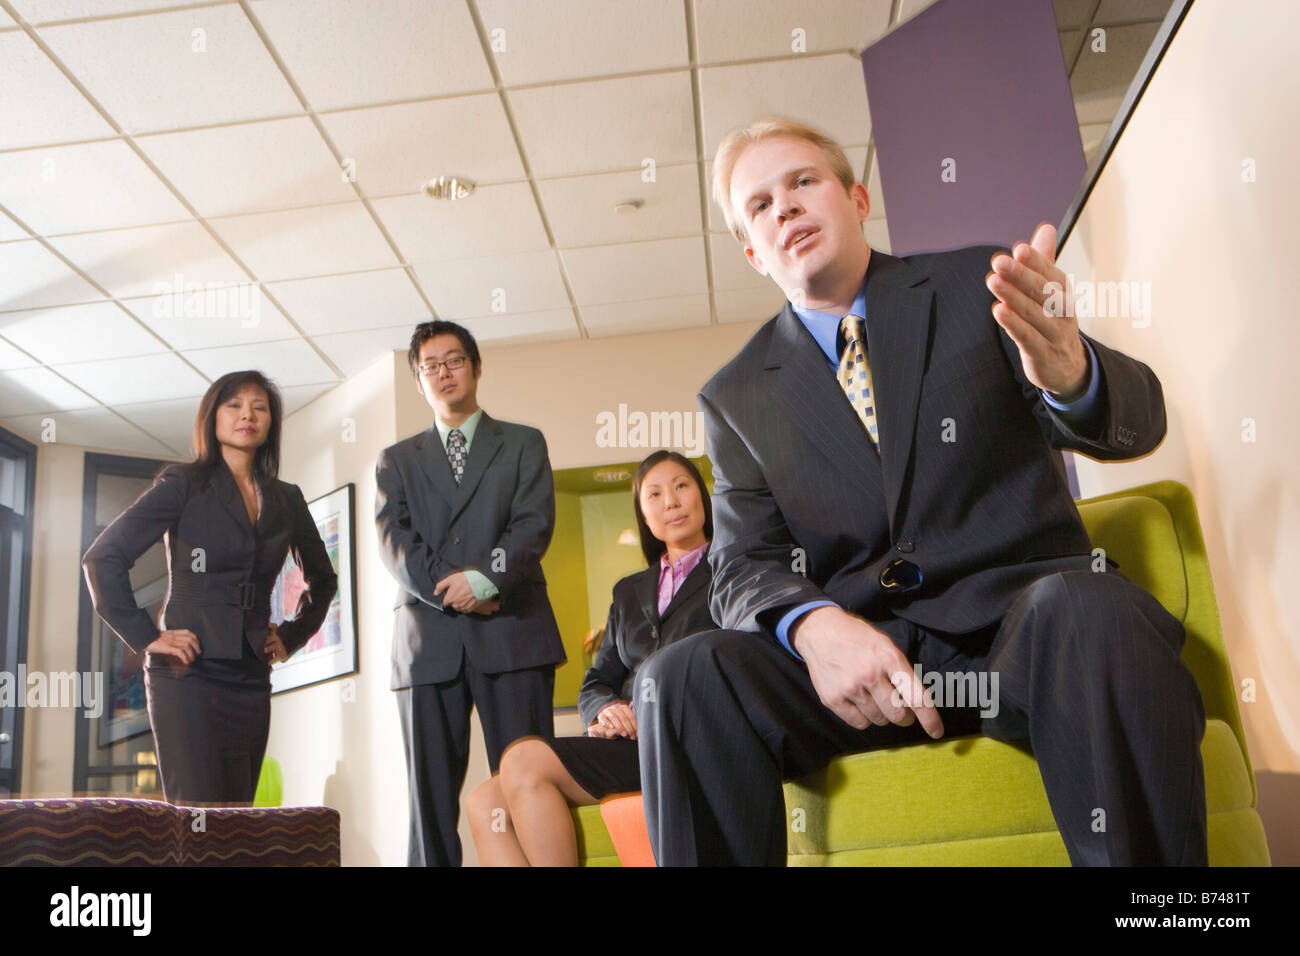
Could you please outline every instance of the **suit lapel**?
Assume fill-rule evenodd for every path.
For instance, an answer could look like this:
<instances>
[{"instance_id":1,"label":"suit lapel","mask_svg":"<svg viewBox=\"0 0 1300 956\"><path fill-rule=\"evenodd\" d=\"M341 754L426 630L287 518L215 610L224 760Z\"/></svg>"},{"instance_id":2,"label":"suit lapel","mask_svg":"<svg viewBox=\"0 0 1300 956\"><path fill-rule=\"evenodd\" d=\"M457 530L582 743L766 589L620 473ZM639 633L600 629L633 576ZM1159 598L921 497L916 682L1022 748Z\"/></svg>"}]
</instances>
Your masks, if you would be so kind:
<instances>
[{"instance_id":1,"label":"suit lapel","mask_svg":"<svg viewBox=\"0 0 1300 956\"><path fill-rule=\"evenodd\" d=\"M692 594L707 586L710 580L710 571L707 561L707 551L692 570L666 608L662 616L664 620L671 616ZM657 608L657 592L656 594L656 610Z\"/></svg>"},{"instance_id":2,"label":"suit lapel","mask_svg":"<svg viewBox=\"0 0 1300 956\"><path fill-rule=\"evenodd\" d=\"M229 467L224 460L219 460L211 475L211 480L219 501L239 526L252 533L253 529L241 494ZM265 497L262 510L265 510Z\"/></svg>"},{"instance_id":3,"label":"suit lapel","mask_svg":"<svg viewBox=\"0 0 1300 956\"><path fill-rule=\"evenodd\" d=\"M881 447L880 452L890 527L894 527L903 483L913 449L920 392L931 333L933 292L927 284L929 276L901 260L872 251L866 288L866 338L877 411Z\"/></svg>"},{"instance_id":4,"label":"suit lapel","mask_svg":"<svg viewBox=\"0 0 1300 956\"><path fill-rule=\"evenodd\" d=\"M417 437L415 444L417 460L431 483L448 503L454 501L457 489L448 460L435 424Z\"/></svg>"},{"instance_id":5,"label":"suit lapel","mask_svg":"<svg viewBox=\"0 0 1300 956\"><path fill-rule=\"evenodd\" d=\"M658 602L658 584L661 564L657 561L639 575L635 590L638 602L645 617L650 624L657 625L660 620L657 608Z\"/></svg>"},{"instance_id":6,"label":"suit lapel","mask_svg":"<svg viewBox=\"0 0 1300 956\"><path fill-rule=\"evenodd\" d=\"M820 455L842 471L854 485L884 501L880 464L857 416L827 363L825 355L788 303L777 321L765 366L772 380L770 389L795 417L796 427L783 433L814 443Z\"/></svg>"},{"instance_id":7,"label":"suit lapel","mask_svg":"<svg viewBox=\"0 0 1300 956\"><path fill-rule=\"evenodd\" d=\"M455 489L451 519L455 519L473 497L474 492L487 469L504 445L501 426L484 412L480 419L474 434L472 445L469 450L461 483L456 487L453 478L452 483Z\"/></svg>"}]
</instances>

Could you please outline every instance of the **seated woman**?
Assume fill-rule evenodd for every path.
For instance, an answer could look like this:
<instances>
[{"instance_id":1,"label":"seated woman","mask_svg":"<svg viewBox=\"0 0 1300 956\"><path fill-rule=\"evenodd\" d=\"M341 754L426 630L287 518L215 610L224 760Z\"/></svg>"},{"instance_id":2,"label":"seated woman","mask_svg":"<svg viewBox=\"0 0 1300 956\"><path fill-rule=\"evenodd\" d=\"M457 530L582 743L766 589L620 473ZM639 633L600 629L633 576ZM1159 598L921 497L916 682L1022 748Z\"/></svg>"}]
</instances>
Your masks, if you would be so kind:
<instances>
[{"instance_id":1,"label":"seated woman","mask_svg":"<svg viewBox=\"0 0 1300 956\"><path fill-rule=\"evenodd\" d=\"M499 773L473 791L466 806L481 865L577 865L577 843L569 807L596 804L606 795L641 790L634 709L637 667L654 651L691 635L716 628L708 608L710 571L705 557L713 529L710 497L696 466L679 454L660 450L650 455L640 464L633 481L634 506L648 568L616 583L604 639L579 694L579 708L589 736L545 740L531 736L512 743L502 756Z\"/></svg>"}]
</instances>

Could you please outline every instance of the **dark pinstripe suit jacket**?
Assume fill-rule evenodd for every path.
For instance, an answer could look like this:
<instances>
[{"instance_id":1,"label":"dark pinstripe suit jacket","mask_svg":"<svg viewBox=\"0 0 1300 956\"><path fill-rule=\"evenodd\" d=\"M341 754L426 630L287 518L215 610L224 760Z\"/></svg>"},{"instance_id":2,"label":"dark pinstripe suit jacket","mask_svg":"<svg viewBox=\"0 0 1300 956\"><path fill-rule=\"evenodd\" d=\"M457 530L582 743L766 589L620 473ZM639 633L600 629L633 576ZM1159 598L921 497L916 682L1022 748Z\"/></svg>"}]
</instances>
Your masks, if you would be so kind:
<instances>
[{"instance_id":1,"label":"dark pinstripe suit jacket","mask_svg":"<svg viewBox=\"0 0 1300 956\"><path fill-rule=\"evenodd\" d=\"M995 247L977 247L900 259L872 251L866 285L866 332L881 442L878 457L817 344L789 306L761 328L736 357L709 381L699 395L715 479L711 606L720 627L747 630L771 629L790 606L826 598L871 620L901 617L930 630L961 634L1000 619L1015 594L1035 578L1058 570L1090 568L1090 543L1073 502L1057 447L1073 448L1100 460L1136 457L1155 449L1166 431L1160 383L1148 367L1090 339L1099 359L1105 420L1094 436L1081 434L1047 406L1023 373L1017 348L991 317L992 296L984 282ZM924 581L914 590L888 590L880 580L895 560L919 569Z\"/></svg>"}]
</instances>

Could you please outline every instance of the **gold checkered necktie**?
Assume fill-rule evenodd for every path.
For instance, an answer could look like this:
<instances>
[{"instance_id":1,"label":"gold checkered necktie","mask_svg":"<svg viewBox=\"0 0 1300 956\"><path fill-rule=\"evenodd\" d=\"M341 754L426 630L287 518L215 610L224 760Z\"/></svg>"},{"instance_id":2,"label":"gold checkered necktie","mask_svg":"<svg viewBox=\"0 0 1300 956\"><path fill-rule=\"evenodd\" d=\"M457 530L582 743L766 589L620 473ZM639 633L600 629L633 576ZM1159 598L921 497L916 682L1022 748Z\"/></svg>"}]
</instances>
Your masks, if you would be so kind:
<instances>
[{"instance_id":1,"label":"gold checkered necktie","mask_svg":"<svg viewBox=\"0 0 1300 956\"><path fill-rule=\"evenodd\" d=\"M877 450L879 445L878 431L871 374L862 333L863 318L850 314L841 321L840 330L846 342L841 354L838 376L840 384Z\"/></svg>"}]
</instances>

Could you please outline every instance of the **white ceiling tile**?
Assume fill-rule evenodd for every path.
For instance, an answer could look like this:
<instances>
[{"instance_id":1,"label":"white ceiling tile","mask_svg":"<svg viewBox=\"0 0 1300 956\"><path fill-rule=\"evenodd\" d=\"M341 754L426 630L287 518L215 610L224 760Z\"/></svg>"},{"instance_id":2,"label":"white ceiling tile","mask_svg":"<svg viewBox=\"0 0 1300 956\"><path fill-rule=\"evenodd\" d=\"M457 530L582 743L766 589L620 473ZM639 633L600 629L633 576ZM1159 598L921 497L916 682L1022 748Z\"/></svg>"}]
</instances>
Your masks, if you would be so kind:
<instances>
[{"instance_id":1,"label":"white ceiling tile","mask_svg":"<svg viewBox=\"0 0 1300 956\"><path fill-rule=\"evenodd\" d=\"M639 334L645 332L676 329L708 325L711 321L709 294L698 294L594 306L584 306L581 310L584 325L592 337Z\"/></svg>"},{"instance_id":2,"label":"white ceiling tile","mask_svg":"<svg viewBox=\"0 0 1300 956\"><path fill-rule=\"evenodd\" d=\"M397 266L397 258L362 203L351 202L269 213L210 219L209 223L260 280L264 281Z\"/></svg>"},{"instance_id":3,"label":"white ceiling tile","mask_svg":"<svg viewBox=\"0 0 1300 956\"><path fill-rule=\"evenodd\" d=\"M773 284L771 279L758 273L748 261L744 252L744 247L728 233L709 234L708 240L711 252L713 277L713 288L717 290L761 287Z\"/></svg>"},{"instance_id":4,"label":"white ceiling tile","mask_svg":"<svg viewBox=\"0 0 1300 956\"><path fill-rule=\"evenodd\" d=\"M114 406L114 411L166 445L175 456L188 457L193 454L192 442L194 422L201 398L195 396L176 400Z\"/></svg>"},{"instance_id":5,"label":"white ceiling tile","mask_svg":"<svg viewBox=\"0 0 1300 956\"><path fill-rule=\"evenodd\" d=\"M696 164L657 167L653 182L646 182L641 170L540 181L538 186L544 208L557 244L563 247L629 242L694 234L701 230L698 168ZM644 204L634 212L617 212L614 205L628 200L640 200Z\"/></svg>"},{"instance_id":6,"label":"white ceiling tile","mask_svg":"<svg viewBox=\"0 0 1300 956\"><path fill-rule=\"evenodd\" d=\"M91 301L105 298L50 251L34 240L0 243L0 311Z\"/></svg>"},{"instance_id":7,"label":"white ceiling tile","mask_svg":"<svg viewBox=\"0 0 1300 956\"><path fill-rule=\"evenodd\" d=\"M7 12L0 11L0 28L14 26L15 22L11 16Z\"/></svg>"},{"instance_id":8,"label":"white ceiling tile","mask_svg":"<svg viewBox=\"0 0 1300 956\"><path fill-rule=\"evenodd\" d=\"M509 256L450 261L421 261L414 263L417 276L438 315L457 319L477 316L508 315L568 308L569 302L554 250Z\"/></svg>"},{"instance_id":9,"label":"white ceiling tile","mask_svg":"<svg viewBox=\"0 0 1300 956\"><path fill-rule=\"evenodd\" d=\"M883 184L882 184L877 153L873 158L869 181L867 185L870 206L868 219L873 220L886 218Z\"/></svg>"},{"instance_id":10,"label":"white ceiling tile","mask_svg":"<svg viewBox=\"0 0 1300 956\"><path fill-rule=\"evenodd\" d=\"M265 295L257 284L244 283L232 286L174 291L170 294L123 300L123 304L175 349L196 349L297 338L299 334Z\"/></svg>"},{"instance_id":11,"label":"white ceiling tile","mask_svg":"<svg viewBox=\"0 0 1300 956\"><path fill-rule=\"evenodd\" d=\"M882 219L878 220L870 220L865 224L864 231L868 244L871 248L889 254L891 247L888 233L887 220Z\"/></svg>"},{"instance_id":12,"label":"white ceiling tile","mask_svg":"<svg viewBox=\"0 0 1300 956\"><path fill-rule=\"evenodd\" d=\"M5 242L29 238L29 234L10 217L0 211L0 242Z\"/></svg>"},{"instance_id":13,"label":"white ceiling tile","mask_svg":"<svg viewBox=\"0 0 1300 956\"><path fill-rule=\"evenodd\" d=\"M7 419L5 423L21 433L37 436L42 440L132 454L172 457L176 452L107 409L98 407L71 411L64 411Z\"/></svg>"},{"instance_id":14,"label":"white ceiling tile","mask_svg":"<svg viewBox=\"0 0 1300 956\"><path fill-rule=\"evenodd\" d=\"M719 323L732 323L764 321L774 316L784 307L785 297L781 290L772 282L766 287L718 291L713 294Z\"/></svg>"},{"instance_id":15,"label":"white ceiling tile","mask_svg":"<svg viewBox=\"0 0 1300 956\"><path fill-rule=\"evenodd\" d=\"M677 0L559 0L477 0L482 19L493 45L495 60L504 85L509 86L689 66L689 54L683 3Z\"/></svg>"},{"instance_id":16,"label":"white ceiling tile","mask_svg":"<svg viewBox=\"0 0 1300 956\"><path fill-rule=\"evenodd\" d=\"M222 216L353 200L357 197L310 119L300 117L141 137L136 142L202 216Z\"/></svg>"},{"instance_id":17,"label":"white ceiling tile","mask_svg":"<svg viewBox=\"0 0 1300 956\"><path fill-rule=\"evenodd\" d=\"M0 149L6 149L113 136L115 132L66 77L23 31L0 33L0 87L4 92L4 121L0 125Z\"/></svg>"},{"instance_id":18,"label":"white ceiling tile","mask_svg":"<svg viewBox=\"0 0 1300 956\"><path fill-rule=\"evenodd\" d=\"M584 310L587 306L707 292L704 252L700 236L629 244L574 249L561 251L579 308Z\"/></svg>"},{"instance_id":19,"label":"white ceiling tile","mask_svg":"<svg viewBox=\"0 0 1300 956\"><path fill-rule=\"evenodd\" d=\"M164 7L177 7L204 3L208 0L12 0L13 5L24 19L33 24L47 23L64 20L148 11Z\"/></svg>"},{"instance_id":20,"label":"white ceiling tile","mask_svg":"<svg viewBox=\"0 0 1300 956\"><path fill-rule=\"evenodd\" d=\"M339 383L335 382L295 386L281 387L280 390L283 402L284 412L286 417L302 408L313 400L334 388Z\"/></svg>"},{"instance_id":21,"label":"white ceiling tile","mask_svg":"<svg viewBox=\"0 0 1300 956\"><path fill-rule=\"evenodd\" d=\"M261 0L252 5L253 14L262 22L273 44L314 109L320 110L489 89L494 85L466 4L460 0Z\"/></svg>"},{"instance_id":22,"label":"white ceiling tile","mask_svg":"<svg viewBox=\"0 0 1300 956\"><path fill-rule=\"evenodd\" d=\"M1172 0L1101 0L1093 18L1094 23L1129 23L1141 20L1162 20L1172 5Z\"/></svg>"},{"instance_id":23,"label":"white ceiling tile","mask_svg":"<svg viewBox=\"0 0 1300 956\"><path fill-rule=\"evenodd\" d=\"M701 64L755 58L820 53L832 50L862 49L879 39L889 25L891 0L819 0L814 5L802 0L696 0L695 11L698 56Z\"/></svg>"},{"instance_id":24,"label":"white ceiling tile","mask_svg":"<svg viewBox=\"0 0 1300 956\"><path fill-rule=\"evenodd\" d=\"M705 155L711 159L723 137L734 128L744 126L766 116L779 116L803 122L821 130L844 147L868 144L871 128L861 61L849 54L833 54L773 62L701 69L700 76Z\"/></svg>"},{"instance_id":25,"label":"white ceiling tile","mask_svg":"<svg viewBox=\"0 0 1300 956\"><path fill-rule=\"evenodd\" d=\"M1080 126L1080 137L1085 154L1091 156L1101 145L1110 127L1110 123L1101 123Z\"/></svg>"},{"instance_id":26,"label":"white ceiling tile","mask_svg":"<svg viewBox=\"0 0 1300 956\"><path fill-rule=\"evenodd\" d=\"M228 122L301 112L301 105L241 9L233 5L75 23L42 29L40 36L127 134Z\"/></svg>"},{"instance_id":27,"label":"white ceiling tile","mask_svg":"<svg viewBox=\"0 0 1300 956\"><path fill-rule=\"evenodd\" d=\"M0 372L0 413L9 416L13 416L89 407L97 404L94 399L47 368L35 367Z\"/></svg>"},{"instance_id":28,"label":"white ceiling tile","mask_svg":"<svg viewBox=\"0 0 1300 956\"><path fill-rule=\"evenodd\" d=\"M523 166L499 96L492 93L324 114L320 118L343 158L352 160L357 183L368 197L418 193L427 181L441 175L461 176L480 185L525 179Z\"/></svg>"},{"instance_id":29,"label":"white ceiling tile","mask_svg":"<svg viewBox=\"0 0 1300 956\"><path fill-rule=\"evenodd\" d=\"M243 369L258 369L280 387L322 383L334 383L339 379L304 339L261 343L184 352L185 357L213 380L231 371Z\"/></svg>"},{"instance_id":30,"label":"white ceiling tile","mask_svg":"<svg viewBox=\"0 0 1300 956\"><path fill-rule=\"evenodd\" d=\"M526 182L478 188L469 199L452 202L432 200L423 195L393 197L374 201L373 207L408 262L447 260L512 254L546 249L550 246L531 191Z\"/></svg>"},{"instance_id":31,"label":"white ceiling tile","mask_svg":"<svg viewBox=\"0 0 1300 956\"><path fill-rule=\"evenodd\" d=\"M86 232L93 230L174 221L190 217L186 210L142 160L121 139L0 154L0 203L40 235Z\"/></svg>"},{"instance_id":32,"label":"white ceiling tile","mask_svg":"<svg viewBox=\"0 0 1300 956\"><path fill-rule=\"evenodd\" d=\"M722 212L712 198L712 174L713 164L711 159L705 164L706 170L705 174L709 192L708 210L710 231L726 235L730 235ZM844 153L857 179L861 181L865 170L868 148L864 146L843 148ZM869 192L872 205L871 216L876 215L875 205L878 193Z\"/></svg>"},{"instance_id":33,"label":"white ceiling tile","mask_svg":"<svg viewBox=\"0 0 1300 956\"><path fill-rule=\"evenodd\" d=\"M276 282L266 286L297 324L309 335L325 334L369 328L379 328L407 323L411 326L432 317L405 270L399 269Z\"/></svg>"},{"instance_id":34,"label":"white ceiling tile","mask_svg":"<svg viewBox=\"0 0 1300 956\"><path fill-rule=\"evenodd\" d=\"M1085 42L1070 79L1079 124L1109 123L1117 111L1159 29L1158 22L1135 25L1106 28L1106 52L1093 52L1091 42Z\"/></svg>"},{"instance_id":35,"label":"white ceiling tile","mask_svg":"<svg viewBox=\"0 0 1300 956\"><path fill-rule=\"evenodd\" d=\"M1062 49L1063 61L1067 70L1073 69L1084 34L1082 30L1068 30L1058 33Z\"/></svg>"},{"instance_id":36,"label":"white ceiling tile","mask_svg":"<svg viewBox=\"0 0 1300 956\"><path fill-rule=\"evenodd\" d=\"M0 314L0 332L8 341L30 353L46 364L77 362L163 352L168 349L127 312L111 301L58 308Z\"/></svg>"},{"instance_id":37,"label":"white ceiling tile","mask_svg":"<svg viewBox=\"0 0 1300 956\"><path fill-rule=\"evenodd\" d=\"M396 327L314 336L313 341L340 369L349 378L363 371L382 357L388 356L394 351L407 351L414 324L404 324Z\"/></svg>"},{"instance_id":38,"label":"white ceiling tile","mask_svg":"<svg viewBox=\"0 0 1300 956\"><path fill-rule=\"evenodd\" d=\"M520 315L496 316L468 319L462 323L479 342L496 342L503 345L523 344L529 342L546 341L578 338L578 328L572 308Z\"/></svg>"},{"instance_id":39,"label":"white ceiling tile","mask_svg":"<svg viewBox=\"0 0 1300 956\"><path fill-rule=\"evenodd\" d=\"M1059 28L1081 27L1087 24L1097 0L1053 0L1054 11L1057 22Z\"/></svg>"},{"instance_id":40,"label":"white ceiling tile","mask_svg":"<svg viewBox=\"0 0 1300 956\"><path fill-rule=\"evenodd\" d=\"M509 96L526 155L535 177L548 178L643 167L647 158L659 166L696 161L696 155L690 75L687 71L509 91Z\"/></svg>"},{"instance_id":41,"label":"white ceiling tile","mask_svg":"<svg viewBox=\"0 0 1300 956\"><path fill-rule=\"evenodd\" d=\"M3 370L34 367L40 364L35 358L25 354L15 346L0 339L0 370ZM5 316L0 313L0 335L3 335Z\"/></svg>"},{"instance_id":42,"label":"white ceiling tile","mask_svg":"<svg viewBox=\"0 0 1300 956\"><path fill-rule=\"evenodd\" d=\"M51 238L49 242L73 263L116 296L123 297L151 295L197 284L241 282L249 277L198 222L189 221L176 223Z\"/></svg>"},{"instance_id":43,"label":"white ceiling tile","mask_svg":"<svg viewBox=\"0 0 1300 956\"><path fill-rule=\"evenodd\" d=\"M202 395L210 383L171 352L119 359L53 366L55 370L104 404L110 405Z\"/></svg>"}]
</instances>

